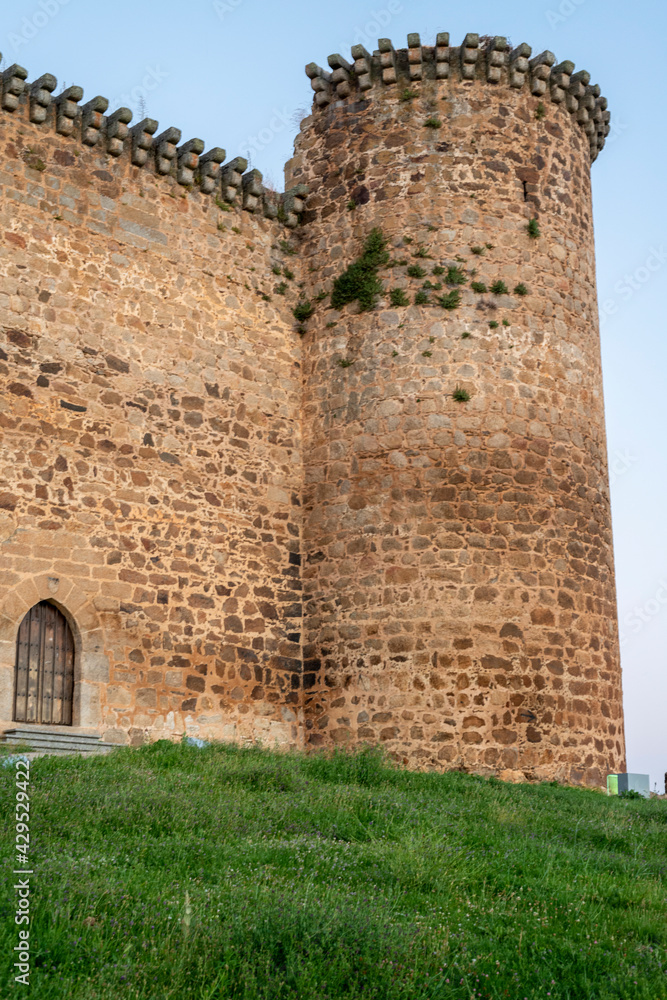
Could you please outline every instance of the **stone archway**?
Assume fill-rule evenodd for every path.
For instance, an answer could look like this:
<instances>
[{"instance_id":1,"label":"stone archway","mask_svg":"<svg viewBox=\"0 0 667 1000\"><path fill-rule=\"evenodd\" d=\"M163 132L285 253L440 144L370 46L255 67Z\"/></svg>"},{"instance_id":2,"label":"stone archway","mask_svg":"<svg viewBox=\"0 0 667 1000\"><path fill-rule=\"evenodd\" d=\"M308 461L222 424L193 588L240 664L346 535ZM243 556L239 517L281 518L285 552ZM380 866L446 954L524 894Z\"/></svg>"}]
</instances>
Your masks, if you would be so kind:
<instances>
[{"instance_id":1,"label":"stone archway","mask_svg":"<svg viewBox=\"0 0 667 1000\"><path fill-rule=\"evenodd\" d=\"M31 608L42 601L48 601L60 610L66 619L73 635L75 647L74 689L72 720L73 729L97 730L102 725L101 702L102 690L109 681L109 661L105 648L104 635L99 615L88 595L75 584L63 577L45 574L37 577L26 579L6 593L0 602L0 724L12 725L16 644L20 624Z\"/></svg>"}]
</instances>

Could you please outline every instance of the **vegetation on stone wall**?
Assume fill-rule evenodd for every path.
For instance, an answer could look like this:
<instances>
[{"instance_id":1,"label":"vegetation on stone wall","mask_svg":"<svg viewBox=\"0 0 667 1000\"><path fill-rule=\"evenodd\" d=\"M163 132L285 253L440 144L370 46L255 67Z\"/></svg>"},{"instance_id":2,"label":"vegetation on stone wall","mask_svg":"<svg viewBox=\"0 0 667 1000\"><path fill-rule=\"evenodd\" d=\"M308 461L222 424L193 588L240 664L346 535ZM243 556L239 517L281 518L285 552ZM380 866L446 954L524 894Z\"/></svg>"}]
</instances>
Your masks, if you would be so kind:
<instances>
[{"instance_id":1,"label":"vegetation on stone wall","mask_svg":"<svg viewBox=\"0 0 667 1000\"><path fill-rule=\"evenodd\" d=\"M300 300L293 310L293 315L298 322L304 322L310 318L314 312L314 308L312 304L309 300Z\"/></svg>"},{"instance_id":2,"label":"vegetation on stone wall","mask_svg":"<svg viewBox=\"0 0 667 1000\"><path fill-rule=\"evenodd\" d=\"M527 226L527 230L530 237L536 239L540 237L541 233L538 221L535 217L529 220Z\"/></svg>"},{"instance_id":3,"label":"vegetation on stone wall","mask_svg":"<svg viewBox=\"0 0 667 1000\"><path fill-rule=\"evenodd\" d=\"M461 294L458 289L454 289L447 294L443 295L438 298L438 304L443 308L447 310L453 310L459 307L461 303Z\"/></svg>"},{"instance_id":4,"label":"vegetation on stone wall","mask_svg":"<svg viewBox=\"0 0 667 1000\"><path fill-rule=\"evenodd\" d=\"M388 266L390 258L387 249L387 241L380 229L375 227L370 233L365 243L362 255L345 270L334 282L331 298L331 307L338 310L347 304L355 301L359 303L361 311L367 311L373 308L380 294L384 291L382 283L378 276L378 269Z\"/></svg>"},{"instance_id":5,"label":"vegetation on stone wall","mask_svg":"<svg viewBox=\"0 0 667 1000\"><path fill-rule=\"evenodd\" d=\"M397 307L410 305L409 299L403 289L395 288L390 291L390 299L391 305Z\"/></svg>"}]
</instances>

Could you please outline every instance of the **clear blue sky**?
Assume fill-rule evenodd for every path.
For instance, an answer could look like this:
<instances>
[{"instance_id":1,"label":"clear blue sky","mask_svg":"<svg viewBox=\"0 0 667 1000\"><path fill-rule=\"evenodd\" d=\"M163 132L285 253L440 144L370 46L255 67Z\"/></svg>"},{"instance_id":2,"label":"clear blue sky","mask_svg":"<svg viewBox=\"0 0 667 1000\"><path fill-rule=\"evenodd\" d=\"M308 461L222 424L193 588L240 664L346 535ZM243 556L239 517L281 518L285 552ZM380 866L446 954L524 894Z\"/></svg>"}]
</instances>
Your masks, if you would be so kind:
<instances>
[{"instance_id":1,"label":"clear blue sky","mask_svg":"<svg viewBox=\"0 0 667 1000\"><path fill-rule=\"evenodd\" d=\"M603 346L620 620L623 637L623 662L629 770L647 773L661 785L667 766L667 338L667 206L665 195L667 132L662 121L665 95L664 41L667 36L667 7L662 0L641 0L631 6L602 0L471 0L458 6L437 0L337 0L329 6L305 0L277 3L254 0L161 0L114 0L15 0L4 5L0 42L6 65L17 61L29 69L30 79L49 71L62 83L82 85L85 100L99 93L133 108L159 120L161 129L173 124L182 129L184 140L196 135L234 156L250 149L253 163L282 191L282 166L290 155L297 112L310 106L311 90L302 68L312 60L324 65L329 52L346 54L357 40L373 48L379 35L391 37L397 47L404 46L407 32L418 31L427 44L439 30L449 30L456 45L468 31L509 36L514 45L526 40L537 53L546 48L590 71L609 100L613 128L611 140L593 168L600 301L604 311Z\"/></svg>"}]
</instances>

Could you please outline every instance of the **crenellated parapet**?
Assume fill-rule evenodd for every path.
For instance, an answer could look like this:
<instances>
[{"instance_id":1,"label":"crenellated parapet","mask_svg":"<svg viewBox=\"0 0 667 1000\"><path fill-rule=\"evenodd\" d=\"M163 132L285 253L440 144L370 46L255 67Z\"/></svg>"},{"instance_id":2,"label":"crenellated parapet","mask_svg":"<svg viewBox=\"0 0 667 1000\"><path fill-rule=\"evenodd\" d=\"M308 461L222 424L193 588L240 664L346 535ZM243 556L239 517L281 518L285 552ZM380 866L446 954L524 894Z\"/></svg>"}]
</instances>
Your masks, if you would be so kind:
<instances>
[{"instance_id":1,"label":"crenellated parapet","mask_svg":"<svg viewBox=\"0 0 667 1000\"><path fill-rule=\"evenodd\" d=\"M157 120L146 118L132 126L133 111L124 107L109 112L109 99L98 95L83 104L83 88L72 85L56 95L57 79L49 72L29 83L26 68L14 64L0 74L0 113L23 116L31 123L115 158L126 156L134 166L163 177L172 177L175 183L188 190L198 188L202 193L233 207L279 221L291 229L298 225L307 192L302 185L283 194L266 189L260 170L248 168L248 161L240 156L225 163L226 151L217 146L205 152L205 142L198 137L182 142L181 130L172 126L160 131Z\"/></svg>"},{"instance_id":2,"label":"crenellated parapet","mask_svg":"<svg viewBox=\"0 0 667 1000\"><path fill-rule=\"evenodd\" d=\"M574 72L574 63L567 61L558 63L555 55L549 51L533 56L532 48L524 42L513 49L504 36L488 37L469 32L459 47L450 46L449 32L438 33L435 46L423 46L419 34L409 34L407 49L395 49L390 39L379 39L377 50L371 54L361 45L352 46L350 63L339 53L328 57L329 71L314 63L307 64L306 71L315 94L315 109L322 109L334 103L372 98L374 89L388 87L409 88L424 81L450 81L473 85L481 83L521 90L526 88L536 97L563 105L576 120L589 140L592 162L603 148L610 129L610 117L607 101L601 94L599 86L591 86L589 72Z\"/></svg>"}]
</instances>

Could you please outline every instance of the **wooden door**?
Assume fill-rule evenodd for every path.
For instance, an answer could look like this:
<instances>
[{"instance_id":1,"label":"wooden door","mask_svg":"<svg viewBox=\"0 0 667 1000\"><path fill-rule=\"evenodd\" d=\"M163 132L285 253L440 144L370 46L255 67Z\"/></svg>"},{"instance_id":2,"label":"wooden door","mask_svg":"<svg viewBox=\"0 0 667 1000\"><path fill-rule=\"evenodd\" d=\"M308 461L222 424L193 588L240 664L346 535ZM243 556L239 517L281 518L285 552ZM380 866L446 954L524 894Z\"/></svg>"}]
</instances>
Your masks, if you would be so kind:
<instances>
[{"instance_id":1,"label":"wooden door","mask_svg":"<svg viewBox=\"0 0 667 1000\"><path fill-rule=\"evenodd\" d=\"M59 725L72 725L72 714L74 671L74 644L71 630L63 614L53 605L46 601L34 606L25 616L20 626L17 642L15 677L14 720L20 722Z\"/></svg>"}]
</instances>

